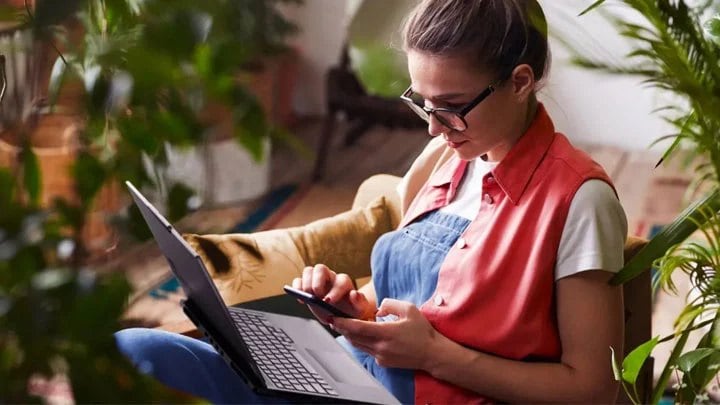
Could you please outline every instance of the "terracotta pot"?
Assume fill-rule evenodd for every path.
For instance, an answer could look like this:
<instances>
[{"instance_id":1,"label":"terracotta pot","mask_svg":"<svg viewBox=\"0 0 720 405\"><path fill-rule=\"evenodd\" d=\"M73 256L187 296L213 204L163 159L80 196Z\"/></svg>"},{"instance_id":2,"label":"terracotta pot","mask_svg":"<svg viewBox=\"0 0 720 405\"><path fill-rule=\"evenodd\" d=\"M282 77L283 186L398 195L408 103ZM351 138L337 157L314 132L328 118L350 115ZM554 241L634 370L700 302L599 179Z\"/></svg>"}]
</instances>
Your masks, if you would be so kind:
<instances>
[{"instance_id":1,"label":"terracotta pot","mask_svg":"<svg viewBox=\"0 0 720 405\"><path fill-rule=\"evenodd\" d=\"M290 50L276 56L264 59L255 70L241 72L239 76L241 82L248 87L253 94L257 97L270 122L286 126L291 126L295 118L293 108L293 98L295 85L297 80L299 55L298 51L294 49Z\"/></svg>"},{"instance_id":2,"label":"terracotta pot","mask_svg":"<svg viewBox=\"0 0 720 405\"><path fill-rule=\"evenodd\" d=\"M62 198L71 201L77 201L71 171L78 149L78 132L82 124L79 118L68 115L42 115L36 128L30 135L30 141L37 156L41 174L40 203L41 207L50 207L56 198ZM83 240L88 250L94 252L107 248L114 240L114 233L106 220L108 216L119 211L122 205L118 184L113 184L103 187L92 206L88 216L88 221L83 232ZM0 166L15 170L19 167L18 156L21 150L18 136L11 132L0 133Z\"/></svg>"},{"instance_id":3,"label":"terracotta pot","mask_svg":"<svg viewBox=\"0 0 720 405\"><path fill-rule=\"evenodd\" d=\"M294 111L293 100L298 77L300 58L299 51L292 49L280 57L277 73L277 79L275 95L275 121L286 127L290 127L296 122L296 116Z\"/></svg>"}]
</instances>

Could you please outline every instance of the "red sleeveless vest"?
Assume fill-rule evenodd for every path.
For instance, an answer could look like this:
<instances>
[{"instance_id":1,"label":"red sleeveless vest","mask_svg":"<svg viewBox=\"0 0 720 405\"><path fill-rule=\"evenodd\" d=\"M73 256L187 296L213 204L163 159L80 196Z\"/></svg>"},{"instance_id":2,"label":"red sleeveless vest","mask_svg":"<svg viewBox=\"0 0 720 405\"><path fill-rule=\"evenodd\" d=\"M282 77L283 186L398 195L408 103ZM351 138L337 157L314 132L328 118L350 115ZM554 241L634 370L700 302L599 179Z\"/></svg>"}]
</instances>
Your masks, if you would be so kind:
<instances>
[{"instance_id":1,"label":"red sleeveless vest","mask_svg":"<svg viewBox=\"0 0 720 405\"><path fill-rule=\"evenodd\" d=\"M483 178L483 200L478 214L448 254L441 267L435 293L419 308L437 331L463 346L504 358L529 361L559 361L561 353L554 298L554 269L561 235L574 194L585 181L596 178L612 184L605 171L585 153L573 147L564 135L555 132L553 123L541 104L536 117L528 130L493 171ZM401 226L405 226L424 213L443 207L453 199L468 163L454 156L429 178L409 207ZM415 373L415 403L479 403L493 401L476 393L436 379L421 370Z\"/></svg>"}]
</instances>

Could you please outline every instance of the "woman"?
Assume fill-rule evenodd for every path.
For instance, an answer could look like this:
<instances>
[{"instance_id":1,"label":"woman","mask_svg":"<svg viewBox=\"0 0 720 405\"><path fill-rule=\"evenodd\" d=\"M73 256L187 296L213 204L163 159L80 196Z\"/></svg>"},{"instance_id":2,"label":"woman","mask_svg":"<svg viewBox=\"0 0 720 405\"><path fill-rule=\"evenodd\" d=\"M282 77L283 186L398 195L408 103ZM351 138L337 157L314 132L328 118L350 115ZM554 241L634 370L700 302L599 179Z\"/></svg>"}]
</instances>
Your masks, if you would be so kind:
<instances>
[{"instance_id":1,"label":"woman","mask_svg":"<svg viewBox=\"0 0 720 405\"><path fill-rule=\"evenodd\" d=\"M623 352L622 290L606 283L621 266L627 223L608 176L588 156L572 147L563 135L555 133L551 119L534 94L548 64L547 28L542 10L535 0L425 0L414 9L404 28L404 42L412 84L401 98L428 122L430 134L436 137L406 176L400 190L408 203L399 229L380 238L372 251L373 282L355 291L349 277L337 274L322 264L306 268L293 286L317 295L364 320L320 318L344 336L340 340L356 358L402 402L459 403L490 401L517 402L613 402L619 388L612 375L608 348ZM215 379L234 377L211 348L166 336L193 358ZM215 395L211 388L195 386L181 376L161 379L176 387L206 396ZM131 338L119 336L120 347L129 352ZM210 398L230 401L237 392L227 392ZM418 182L418 173L432 173L427 181ZM439 163L435 156L448 157Z\"/></svg>"}]
</instances>

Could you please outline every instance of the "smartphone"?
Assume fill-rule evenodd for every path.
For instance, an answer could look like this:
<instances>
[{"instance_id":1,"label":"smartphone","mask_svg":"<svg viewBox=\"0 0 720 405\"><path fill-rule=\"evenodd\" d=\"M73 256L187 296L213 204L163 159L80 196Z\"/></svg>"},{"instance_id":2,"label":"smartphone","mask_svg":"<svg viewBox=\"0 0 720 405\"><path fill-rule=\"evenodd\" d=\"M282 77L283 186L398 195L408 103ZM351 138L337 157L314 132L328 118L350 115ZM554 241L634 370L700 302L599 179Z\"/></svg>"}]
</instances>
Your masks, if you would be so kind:
<instances>
[{"instance_id":1,"label":"smartphone","mask_svg":"<svg viewBox=\"0 0 720 405\"><path fill-rule=\"evenodd\" d=\"M322 310L336 317L349 318L356 318L341 310L335 306L326 302L310 293L285 285L283 288L286 293L300 300L306 304Z\"/></svg>"}]
</instances>

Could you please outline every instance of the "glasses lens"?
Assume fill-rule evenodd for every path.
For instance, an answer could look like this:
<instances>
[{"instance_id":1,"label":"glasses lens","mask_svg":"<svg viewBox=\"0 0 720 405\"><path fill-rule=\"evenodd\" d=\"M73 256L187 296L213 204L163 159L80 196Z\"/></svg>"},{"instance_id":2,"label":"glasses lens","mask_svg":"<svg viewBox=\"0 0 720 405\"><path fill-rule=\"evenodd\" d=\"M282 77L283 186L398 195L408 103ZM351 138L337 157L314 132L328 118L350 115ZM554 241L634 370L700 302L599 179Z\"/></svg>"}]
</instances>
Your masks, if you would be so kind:
<instances>
[{"instance_id":1,"label":"glasses lens","mask_svg":"<svg viewBox=\"0 0 720 405\"><path fill-rule=\"evenodd\" d=\"M412 110L420 117L427 122L429 121L429 116L428 114L423 108L411 101L405 100L403 100L405 103Z\"/></svg>"},{"instance_id":2,"label":"glasses lens","mask_svg":"<svg viewBox=\"0 0 720 405\"><path fill-rule=\"evenodd\" d=\"M440 123L447 127L456 131L463 131L467 129L467 125L461 116L457 113L448 111L440 110L436 110L434 113L436 117Z\"/></svg>"}]
</instances>

